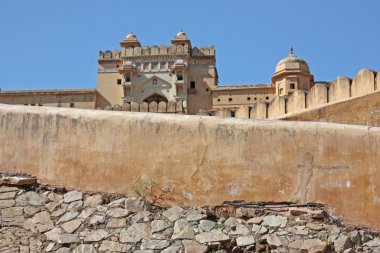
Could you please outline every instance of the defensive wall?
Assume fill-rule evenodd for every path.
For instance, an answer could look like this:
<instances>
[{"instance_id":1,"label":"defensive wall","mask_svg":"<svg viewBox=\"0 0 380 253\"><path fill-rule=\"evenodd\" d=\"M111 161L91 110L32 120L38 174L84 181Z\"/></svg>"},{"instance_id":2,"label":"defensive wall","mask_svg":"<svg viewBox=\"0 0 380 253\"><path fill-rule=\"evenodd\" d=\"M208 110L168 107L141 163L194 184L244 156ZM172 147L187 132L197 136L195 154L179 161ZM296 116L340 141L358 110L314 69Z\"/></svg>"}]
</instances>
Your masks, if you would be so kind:
<instances>
[{"instance_id":1,"label":"defensive wall","mask_svg":"<svg viewBox=\"0 0 380 253\"><path fill-rule=\"evenodd\" d=\"M298 112L290 113L278 117L278 119L302 121L321 121L338 123L362 125L380 127L380 90L363 96L350 98L337 102L325 104L320 106L304 110Z\"/></svg>"},{"instance_id":2,"label":"defensive wall","mask_svg":"<svg viewBox=\"0 0 380 253\"><path fill-rule=\"evenodd\" d=\"M351 98L360 97L380 90L380 74L368 69L361 69L353 80L346 77L339 77L330 85L320 83L316 83L308 92L297 90L290 96L277 97L270 102L260 101L251 106L241 106L236 112L235 116L243 118L268 119L284 118L289 114L306 110L312 108L316 108L341 101L349 100ZM215 112L216 116L230 117L233 115L230 109L220 109ZM319 120L317 118L313 120Z\"/></svg>"},{"instance_id":3,"label":"defensive wall","mask_svg":"<svg viewBox=\"0 0 380 253\"><path fill-rule=\"evenodd\" d=\"M185 112L184 102L182 101L168 101L170 102L161 101L158 103L154 101L150 103L144 102L140 104L135 102L127 103L125 103L122 105L107 106L103 108L97 108L100 109L118 111L128 111L137 112L168 113L172 113L181 114Z\"/></svg>"},{"instance_id":4,"label":"defensive wall","mask_svg":"<svg viewBox=\"0 0 380 253\"><path fill-rule=\"evenodd\" d=\"M380 220L376 219L380 205L380 128L316 122L265 121L229 118L163 114L38 107L28 107L13 105L0 105L0 166L2 171L23 172L37 176L41 183L59 185L89 191L97 191L133 194L131 186L138 184L153 184L156 195L168 203L178 203L190 205L215 205L227 200L313 202L324 203L328 210L341 217L348 224L361 225L380 230Z\"/></svg>"}]
</instances>

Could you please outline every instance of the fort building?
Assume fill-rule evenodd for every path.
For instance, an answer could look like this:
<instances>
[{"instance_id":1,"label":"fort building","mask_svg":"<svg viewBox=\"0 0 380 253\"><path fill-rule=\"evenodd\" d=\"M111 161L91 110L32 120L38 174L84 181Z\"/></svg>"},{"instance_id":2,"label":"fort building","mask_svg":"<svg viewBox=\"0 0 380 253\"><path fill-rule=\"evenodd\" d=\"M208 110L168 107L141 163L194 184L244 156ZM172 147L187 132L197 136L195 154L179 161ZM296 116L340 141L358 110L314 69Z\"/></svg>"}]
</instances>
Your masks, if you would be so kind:
<instances>
[{"instance_id":1,"label":"fort building","mask_svg":"<svg viewBox=\"0 0 380 253\"><path fill-rule=\"evenodd\" d=\"M291 48L289 55L278 62L270 83L265 84L223 85L218 85L218 74L216 66L216 52L214 47L194 47L185 32L180 31L171 41L170 45L152 46L143 46L135 34L129 33L120 43L120 50L108 50L99 52L97 82L96 89L77 89L17 91L0 91L0 103L81 108L92 109L105 109L132 110L162 112L177 112L189 114L197 114L201 112L211 113L216 110L223 108L235 110L241 106L249 106L261 101L268 103L277 97L286 97L298 90L309 91L314 84L314 78L306 61L294 55L293 48Z\"/></svg>"}]
</instances>

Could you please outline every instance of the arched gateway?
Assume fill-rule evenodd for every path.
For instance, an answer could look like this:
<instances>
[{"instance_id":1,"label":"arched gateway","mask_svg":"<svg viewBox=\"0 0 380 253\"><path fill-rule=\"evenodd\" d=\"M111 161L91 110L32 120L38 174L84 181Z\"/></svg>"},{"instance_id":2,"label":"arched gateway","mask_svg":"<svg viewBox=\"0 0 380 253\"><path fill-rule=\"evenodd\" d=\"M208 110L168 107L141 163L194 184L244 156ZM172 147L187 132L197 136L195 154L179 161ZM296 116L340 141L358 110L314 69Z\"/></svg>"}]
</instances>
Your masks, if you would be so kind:
<instances>
[{"instance_id":1,"label":"arched gateway","mask_svg":"<svg viewBox=\"0 0 380 253\"><path fill-rule=\"evenodd\" d=\"M167 98L161 95L155 93L155 94L152 95L148 97L143 101L146 102L149 104L154 101L158 103L157 104L162 101L166 102L166 103L168 102Z\"/></svg>"}]
</instances>

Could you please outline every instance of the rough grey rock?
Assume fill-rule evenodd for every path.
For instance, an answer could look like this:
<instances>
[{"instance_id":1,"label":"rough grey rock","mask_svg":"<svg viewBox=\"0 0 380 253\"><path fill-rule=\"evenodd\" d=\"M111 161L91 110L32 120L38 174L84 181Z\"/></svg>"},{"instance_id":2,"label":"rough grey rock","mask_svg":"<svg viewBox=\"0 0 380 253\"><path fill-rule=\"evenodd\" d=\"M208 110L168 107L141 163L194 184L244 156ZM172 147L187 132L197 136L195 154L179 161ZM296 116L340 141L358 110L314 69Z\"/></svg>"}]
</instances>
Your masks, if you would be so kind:
<instances>
[{"instance_id":1,"label":"rough grey rock","mask_svg":"<svg viewBox=\"0 0 380 253\"><path fill-rule=\"evenodd\" d=\"M6 224L9 225L22 225L25 220L24 216L23 215L23 207L10 207L1 210L1 221Z\"/></svg>"},{"instance_id":2,"label":"rough grey rock","mask_svg":"<svg viewBox=\"0 0 380 253\"><path fill-rule=\"evenodd\" d=\"M207 217L206 215L201 213L200 211L196 210L190 210L190 211L186 213L186 218L185 218L186 220L191 222L194 221L198 221Z\"/></svg>"},{"instance_id":3,"label":"rough grey rock","mask_svg":"<svg viewBox=\"0 0 380 253\"><path fill-rule=\"evenodd\" d=\"M109 228L122 228L126 227L127 222L126 219L127 218L116 219L118 218L111 218L113 219L109 219L107 224L106 227Z\"/></svg>"},{"instance_id":4,"label":"rough grey rock","mask_svg":"<svg viewBox=\"0 0 380 253\"><path fill-rule=\"evenodd\" d=\"M228 233L231 235L247 235L251 232L250 231L246 226L242 225L238 225Z\"/></svg>"},{"instance_id":5,"label":"rough grey rock","mask_svg":"<svg viewBox=\"0 0 380 253\"><path fill-rule=\"evenodd\" d=\"M15 191L8 191L10 192L5 192L1 193L0 191L0 200L9 199L13 199L15 197L16 193Z\"/></svg>"},{"instance_id":6,"label":"rough grey rock","mask_svg":"<svg viewBox=\"0 0 380 253\"><path fill-rule=\"evenodd\" d=\"M287 217L282 216L278 215L279 216L273 215L269 215L263 218L262 226L275 227L285 227L287 223Z\"/></svg>"},{"instance_id":7,"label":"rough grey rock","mask_svg":"<svg viewBox=\"0 0 380 253\"><path fill-rule=\"evenodd\" d=\"M175 206L172 207L166 210L162 213L167 219L173 222L177 220L182 217L184 211L181 207Z\"/></svg>"},{"instance_id":8,"label":"rough grey rock","mask_svg":"<svg viewBox=\"0 0 380 253\"><path fill-rule=\"evenodd\" d=\"M209 220L200 220L198 227L201 230L205 232L207 232L211 230L215 227L216 223L216 222Z\"/></svg>"},{"instance_id":9,"label":"rough grey rock","mask_svg":"<svg viewBox=\"0 0 380 253\"><path fill-rule=\"evenodd\" d=\"M119 218L126 217L129 213L130 212L126 209L122 208L113 208L115 209L111 209L106 212L107 216L109 216L115 218Z\"/></svg>"},{"instance_id":10,"label":"rough grey rock","mask_svg":"<svg viewBox=\"0 0 380 253\"><path fill-rule=\"evenodd\" d=\"M45 205L49 200L50 199L46 196L37 194L37 193L30 191L31 192L27 192L21 195L16 198L16 203L20 206L32 205L37 206Z\"/></svg>"},{"instance_id":11,"label":"rough grey rock","mask_svg":"<svg viewBox=\"0 0 380 253\"><path fill-rule=\"evenodd\" d=\"M65 230L68 233L72 233L79 228L79 226L83 223L84 219L74 219L76 220L72 220L68 222L61 224L61 228Z\"/></svg>"},{"instance_id":12,"label":"rough grey rock","mask_svg":"<svg viewBox=\"0 0 380 253\"><path fill-rule=\"evenodd\" d=\"M252 236L241 236L236 239L236 242L239 247L240 246L246 246L255 244L255 238Z\"/></svg>"},{"instance_id":13,"label":"rough grey rock","mask_svg":"<svg viewBox=\"0 0 380 253\"><path fill-rule=\"evenodd\" d=\"M45 232L54 228L54 224L51 219L50 216L50 214L46 211L41 211L43 212L36 213L31 220L31 222L35 224L37 228L41 233Z\"/></svg>"},{"instance_id":14,"label":"rough grey rock","mask_svg":"<svg viewBox=\"0 0 380 253\"><path fill-rule=\"evenodd\" d=\"M107 240L103 240L99 248L99 251L112 252L128 252L131 250L131 246L129 245L123 244L118 242Z\"/></svg>"},{"instance_id":15,"label":"rough grey rock","mask_svg":"<svg viewBox=\"0 0 380 253\"><path fill-rule=\"evenodd\" d=\"M262 239L266 239L267 242L269 246L273 249L275 249L281 246L282 246L282 242L279 237L275 234L268 234L263 236L262 235Z\"/></svg>"},{"instance_id":16,"label":"rough grey rock","mask_svg":"<svg viewBox=\"0 0 380 253\"><path fill-rule=\"evenodd\" d=\"M177 239L194 239L194 231L192 227L189 222L183 219L180 219L176 221L174 225L174 230L173 234L171 238L172 240Z\"/></svg>"},{"instance_id":17,"label":"rough grey rock","mask_svg":"<svg viewBox=\"0 0 380 253\"><path fill-rule=\"evenodd\" d=\"M307 251L311 253L314 252L314 253L321 252L325 252L325 251L327 247L327 243L318 239L306 239L305 241L304 239L302 246L301 245L301 250L309 250Z\"/></svg>"},{"instance_id":18,"label":"rough grey rock","mask_svg":"<svg viewBox=\"0 0 380 253\"><path fill-rule=\"evenodd\" d=\"M14 206L16 202L12 199L8 199L6 200L0 200L0 208L5 208Z\"/></svg>"},{"instance_id":19,"label":"rough grey rock","mask_svg":"<svg viewBox=\"0 0 380 253\"><path fill-rule=\"evenodd\" d=\"M92 225L100 224L105 222L105 215L95 215L93 216L92 216L89 222Z\"/></svg>"},{"instance_id":20,"label":"rough grey rock","mask_svg":"<svg viewBox=\"0 0 380 253\"><path fill-rule=\"evenodd\" d=\"M149 223L136 223L129 227L125 230L120 231L120 242L125 243L135 243L139 242L143 239L150 239L151 228Z\"/></svg>"},{"instance_id":21,"label":"rough grey rock","mask_svg":"<svg viewBox=\"0 0 380 253\"><path fill-rule=\"evenodd\" d=\"M250 219L246 222L249 224L261 225L259 224L261 224L264 218L265 217L255 217Z\"/></svg>"},{"instance_id":22,"label":"rough grey rock","mask_svg":"<svg viewBox=\"0 0 380 253\"><path fill-rule=\"evenodd\" d=\"M77 235L75 234L61 234L59 235L58 236L58 243L60 244L64 244L79 243L80 241Z\"/></svg>"},{"instance_id":23,"label":"rough grey rock","mask_svg":"<svg viewBox=\"0 0 380 253\"><path fill-rule=\"evenodd\" d=\"M61 228L57 227L56 227L51 230L45 233L44 233L47 239L47 240L52 241L53 241L57 242L58 240L58 236L62 234L63 234L63 230Z\"/></svg>"},{"instance_id":24,"label":"rough grey rock","mask_svg":"<svg viewBox=\"0 0 380 253\"><path fill-rule=\"evenodd\" d=\"M78 201L74 201L69 204L67 208L67 210L77 210L81 209L83 205L83 201L79 200Z\"/></svg>"},{"instance_id":25,"label":"rough grey rock","mask_svg":"<svg viewBox=\"0 0 380 253\"><path fill-rule=\"evenodd\" d=\"M96 208L95 207L102 204L103 203L103 199L102 195L98 194L97 195L89 196L85 199L84 204L83 206L86 207L92 207Z\"/></svg>"},{"instance_id":26,"label":"rough grey rock","mask_svg":"<svg viewBox=\"0 0 380 253\"><path fill-rule=\"evenodd\" d=\"M64 214L57 222L57 224L58 224L69 221L73 219L74 219L79 216L79 212L75 210L71 210L73 211L70 211Z\"/></svg>"},{"instance_id":27,"label":"rough grey rock","mask_svg":"<svg viewBox=\"0 0 380 253\"><path fill-rule=\"evenodd\" d=\"M183 240L182 243L185 249L185 252L188 253L204 253L208 252L208 247L205 245L200 244L195 241L189 240Z\"/></svg>"},{"instance_id":28,"label":"rough grey rock","mask_svg":"<svg viewBox=\"0 0 380 253\"><path fill-rule=\"evenodd\" d=\"M123 203L124 205L125 203L126 198L122 197L122 198L117 199L111 202L107 205L108 207L109 208L122 207Z\"/></svg>"},{"instance_id":29,"label":"rough grey rock","mask_svg":"<svg viewBox=\"0 0 380 253\"><path fill-rule=\"evenodd\" d=\"M75 201L82 200L83 194L81 192L77 191L74 190L74 191L67 192L67 193L63 195L64 201L65 203L69 203Z\"/></svg>"},{"instance_id":30,"label":"rough grey rock","mask_svg":"<svg viewBox=\"0 0 380 253\"><path fill-rule=\"evenodd\" d=\"M218 242L229 241L230 239L230 237L219 230L213 230L209 232L203 232L196 235L195 238L199 243L203 243Z\"/></svg>"},{"instance_id":31,"label":"rough grey rock","mask_svg":"<svg viewBox=\"0 0 380 253\"><path fill-rule=\"evenodd\" d=\"M153 220L151 223L152 234L153 233L154 233L162 231L170 227L170 226L166 221L162 220Z\"/></svg>"},{"instance_id":32,"label":"rough grey rock","mask_svg":"<svg viewBox=\"0 0 380 253\"><path fill-rule=\"evenodd\" d=\"M74 250L73 253L95 253L97 252L93 245L89 244L80 244L82 245L78 245Z\"/></svg>"},{"instance_id":33,"label":"rough grey rock","mask_svg":"<svg viewBox=\"0 0 380 253\"><path fill-rule=\"evenodd\" d=\"M166 248L170 245L169 241L165 240L142 240L141 249L142 250L148 249L155 250L160 250Z\"/></svg>"},{"instance_id":34,"label":"rough grey rock","mask_svg":"<svg viewBox=\"0 0 380 253\"><path fill-rule=\"evenodd\" d=\"M109 233L106 231L102 229L95 229L97 230L92 230L86 234L84 238L84 242L97 242L106 238L109 236Z\"/></svg>"},{"instance_id":35,"label":"rough grey rock","mask_svg":"<svg viewBox=\"0 0 380 253\"><path fill-rule=\"evenodd\" d=\"M233 217L229 217L224 223L225 226L235 226L239 224L237 218Z\"/></svg>"},{"instance_id":36,"label":"rough grey rock","mask_svg":"<svg viewBox=\"0 0 380 253\"><path fill-rule=\"evenodd\" d=\"M346 235L340 235L334 242L334 244L335 250L339 251L343 251L352 247L351 239Z\"/></svg>"}]
</instances>

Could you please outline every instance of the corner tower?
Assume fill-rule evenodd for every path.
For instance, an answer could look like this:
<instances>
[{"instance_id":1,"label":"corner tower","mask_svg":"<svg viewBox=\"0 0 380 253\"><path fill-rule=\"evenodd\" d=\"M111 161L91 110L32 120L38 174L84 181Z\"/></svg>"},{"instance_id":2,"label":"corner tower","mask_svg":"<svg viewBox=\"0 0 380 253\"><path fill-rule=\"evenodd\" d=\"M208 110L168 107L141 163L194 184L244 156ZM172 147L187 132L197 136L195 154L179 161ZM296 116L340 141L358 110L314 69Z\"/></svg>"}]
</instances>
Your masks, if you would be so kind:
<instances>
[{"instance_id":1,"label":"corner tower","mask_svg":"<svg viewBox=\"0 0 380 253\"><path fill-rule=\"evenodd\" d=\"M277 67L276 65L275 73L272 78L272 83L276 88L276 96L287 96L292 94L296 90L301 90L308 91L313 84L314 78L310 71L309 67L306 61L294 55L293 47L291 47L289 55L285 58L278 62Z\"/></svg>"}]
</instances>

